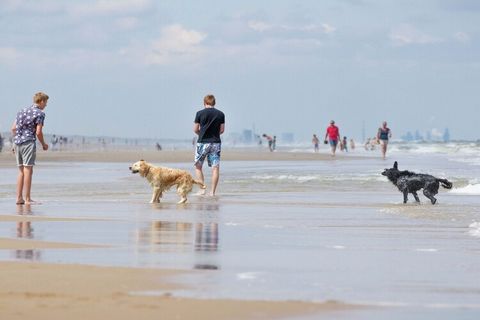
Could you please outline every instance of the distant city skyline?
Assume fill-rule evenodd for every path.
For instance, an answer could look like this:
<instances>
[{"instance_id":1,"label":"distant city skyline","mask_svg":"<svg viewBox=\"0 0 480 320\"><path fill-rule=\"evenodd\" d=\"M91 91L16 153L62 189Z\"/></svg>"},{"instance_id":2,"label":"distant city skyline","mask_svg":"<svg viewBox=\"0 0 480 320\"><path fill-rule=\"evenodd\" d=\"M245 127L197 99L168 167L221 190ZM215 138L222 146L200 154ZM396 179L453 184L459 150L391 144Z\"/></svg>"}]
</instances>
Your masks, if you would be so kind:
<instances>
[{"instance_id":1,"label":"distant city skyline","mask_svg":"<svg viewBox=\"0 0 480 320\"><path fill-rule=\"evenodd\" d=\"M43 91L51 96L46 112L45 132L49 134L176 139L191 139L194 113L202 107L203 96L212 92L217 98L217 107L226 113L226 135L255 127L256 132L275 134L294 133L296 140L309 140L313 133L323 136L330 119L334 119L340 128L340 134L357 139L374 136L382 121L387 121L395 139L418 129L439 132L449 128L451 139L480 140L477 122L480 117L480 101L477 91L480 78L480 0L454 0L397 1L391 0L346 0L306 1L278 0L228 2L206 1L101 0L67 1L2 0L0 4L0 94L3 99L0 111L0 132L8 132L18 109L30 104L34 92Z\"/></svg>"}]
</instances>

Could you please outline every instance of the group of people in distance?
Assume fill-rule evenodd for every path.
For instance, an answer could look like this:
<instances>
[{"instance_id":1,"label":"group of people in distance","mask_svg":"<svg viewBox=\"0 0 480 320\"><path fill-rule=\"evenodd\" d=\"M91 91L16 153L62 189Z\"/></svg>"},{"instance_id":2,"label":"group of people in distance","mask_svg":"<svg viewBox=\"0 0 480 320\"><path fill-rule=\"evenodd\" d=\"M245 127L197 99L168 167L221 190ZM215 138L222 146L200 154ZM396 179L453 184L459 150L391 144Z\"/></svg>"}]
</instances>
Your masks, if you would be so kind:
<instances>
[{"instance_id":1,"label":"group of people in distance","mask_svg":"<svg viewBox=\"0 0 480 320\"><path fill-rule=\"evenodd\" d=\"M340 145L341 149L348 152L347 141L347 137L341 138L338 126L335 125L335 121L331 119L329 127L327 127L324 139L324 144L329 144L331 149L331 154L334 158L337 149L337 145ZM386 154L388 142L392 135L390 128L387 127L387 122L383 120L382 126L378 130L375 140L379 143L381 147L382 157L384 159L386 158ZM314 151L317 152L319 151L319 145L320 141L317 135L313 133L312 143L314 146ZM353 139L350 139L350 145L353 150L355 146Z\"/></svg>"}]
</instances>

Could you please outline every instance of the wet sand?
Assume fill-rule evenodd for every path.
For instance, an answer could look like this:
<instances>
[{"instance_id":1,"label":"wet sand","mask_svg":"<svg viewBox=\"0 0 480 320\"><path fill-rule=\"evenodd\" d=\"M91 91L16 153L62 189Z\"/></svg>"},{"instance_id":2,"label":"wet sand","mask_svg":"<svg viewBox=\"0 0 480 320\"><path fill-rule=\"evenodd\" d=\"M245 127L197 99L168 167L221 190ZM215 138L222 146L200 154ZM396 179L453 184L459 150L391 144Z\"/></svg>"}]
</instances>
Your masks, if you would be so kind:
<instances>
[{"instance_id":1,"label":"wet sand","mask_svg":"<svg viewBox=\"0 0 480 320\"><path fill-rule=\"evenodd\" d=\"M169 150L163 151L137 150L133 149L131 150L116 150L94 151L46 151L37 150L37 163L54 161L91 162L134 162L143 159L150 162L159 163L163 162L167 163L178 162L192 162L194 154L193 150ZM287 152L281 151L271 152L261 149L224 149L222 152L222 161L288 161L303 160L307 161L330 160L333 159L328 153L313 153ZM8 152L4 152L0 154L0 167L8 165L15 165L15 159L13 154ZM335 158L340 159L353 159L357 157L338 153Z\"/></svg>"},{"instance_id":2,"label":"wet sand","mask_svg":"<svg viewBox=\"0 0 480 320\"><path fill-rule=\"evenodd\" d=\"M158 319L160 314L164 319L273 319L294 317L311 314L322 314L326 312L348 310L352 308L348 305L334 302L314 303L295 301L253 301L214 299L197 299L173 297L168 291L182 289L178 284L169 284L169 278L188 271L153 269L103 267L74 264L57 264L33 262L17 262L1 261L0 266L2 281L0 288L0 318L5 319L92 319ZM188 150L165 151L133 151L37 152L37 163L49 162L132 162L142 159L155 163L192 162L193 151ZM254 161L331 160L330 156L326 154L257 151L237 150L223 150L222 160ZM46 241L25 238L19 239L1 237L0 242L0 250L34 250L43 249L54 250L61 249L79 250L102 247L99 245ZM45 216L41 217L29 215L7 215L3 211L0 222L10 223L41 222L62 222L91 221L96 219L57 218ZM10 167L16 164L12 153L1 153L0 158L0 167ZM147 291L166 291L164 295L158 296L136 295L131 293Z\"/></svg>"},{"instance_id":3,"label":"wet sand","mask_svg":"<svg viewBox=\"0 0 480 320\"><path fill-rule=\"evenodd\" d=\"M2 319L68 319L73 320L88 319L92 320L101 319L198 319L275 319L297 315L304 315L349 309L349 306L333 302L319 303L311 303L288 301L282 302L218 300L201 300L172 297L168 291L179 287L168 283L168 278L180 273L176 271L151 269L101 267L78 265L62 265L39 263L0 262L0 272L2 276L2 284L0 288L0 315ZM135 291L164 290L164 296L147 296L135 295Z\"/></svg>"}]
</instances>

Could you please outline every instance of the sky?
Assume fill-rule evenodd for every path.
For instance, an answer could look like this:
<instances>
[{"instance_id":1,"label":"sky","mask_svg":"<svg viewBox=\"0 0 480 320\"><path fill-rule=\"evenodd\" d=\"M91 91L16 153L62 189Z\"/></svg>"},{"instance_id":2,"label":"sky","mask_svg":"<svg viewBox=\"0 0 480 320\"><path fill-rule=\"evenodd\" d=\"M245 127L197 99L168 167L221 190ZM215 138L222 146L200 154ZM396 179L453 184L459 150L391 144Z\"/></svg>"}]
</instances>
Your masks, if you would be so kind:
<instances>
[{"instance_id":1,"label":"sky","mask_svg":"<svg viewBox=\"0 0 480 320\"><path fill-rule=\"evenodd\" d=\"M248 129L279 136L286 132L293 132L297 140L309 140L314 132L323 136L329 121L334 118L340 129L340 134L360 140L364 134L374 136L383 119L387 121L395 139L409 131L426 130L441 134L448 127L452 139L480 139L478 124L480 115L480 1L474 0L321 0L168 1L140 0L0 0L0 131L8 131L18 110L30 104L34 92L43 91L49 95L44 132L52 134L102 136L191 139L195 113L203 107L203 97L210 93L216 96L218 108L226 114L226 135Z\"/></svg>"}]
</instances>

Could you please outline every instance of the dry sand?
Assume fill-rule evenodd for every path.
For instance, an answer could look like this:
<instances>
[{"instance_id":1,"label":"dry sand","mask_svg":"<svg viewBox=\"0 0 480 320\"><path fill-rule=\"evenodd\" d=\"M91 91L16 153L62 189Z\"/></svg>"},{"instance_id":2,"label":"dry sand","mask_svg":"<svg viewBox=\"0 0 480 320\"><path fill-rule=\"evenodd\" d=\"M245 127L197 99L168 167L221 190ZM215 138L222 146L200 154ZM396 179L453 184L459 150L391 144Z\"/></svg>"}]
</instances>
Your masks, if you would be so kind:
<instances>
[{"instance_id":1,"label":"dry sand","mask_svg":"<svg viewBox=\"0 0 480 320\"><path fill-rule=\"evenodd\" d=\"M173 297L168 291L179 287L168 283L168 278L181 272L177 271L150 269L102 267L79 265L65 265L12 262L0 262L0 271L2 278L0 289L0 318L12 320L19 319L57 319L82 320L113 319L117 320L128 319L252 319L277 319L289 316L330 312L350 309L350 306L333 302L315 303L288 301L283 302L216 300L201 300ZM160 291L164 294L157 296L137 295L145 291Z\"/></svg>"}]
</instances>

